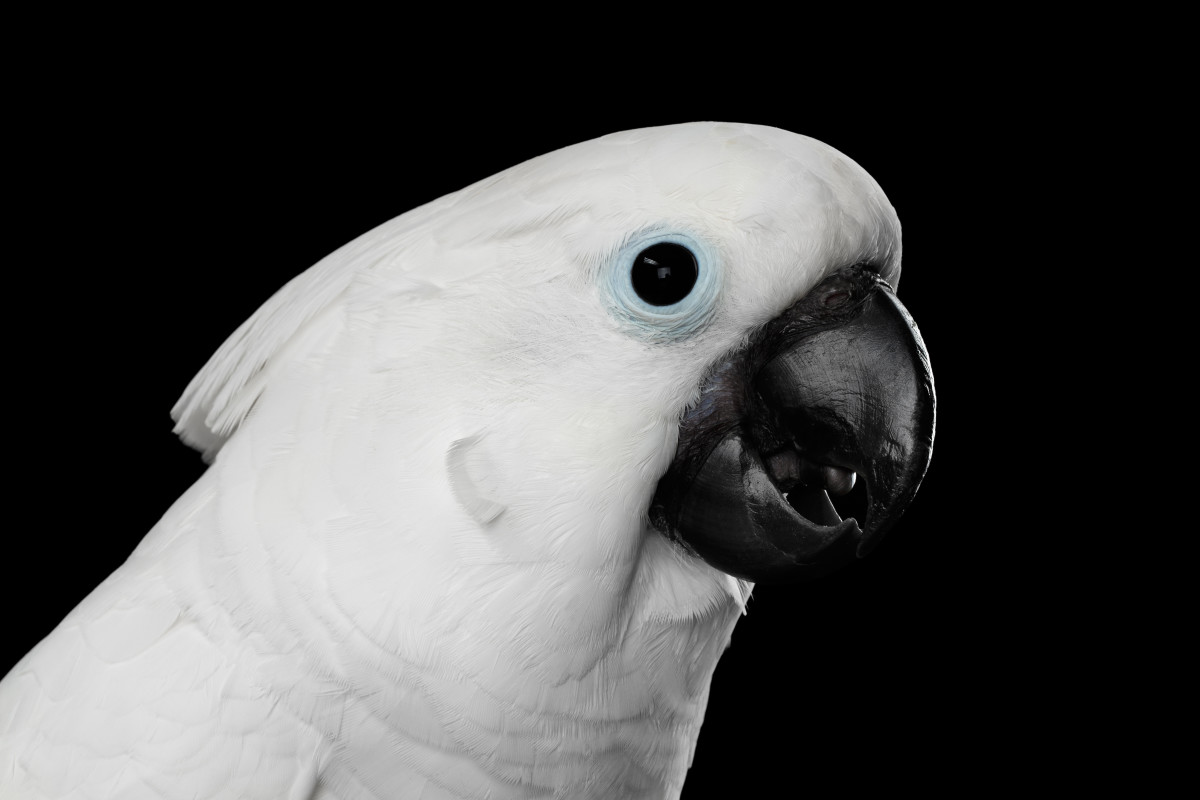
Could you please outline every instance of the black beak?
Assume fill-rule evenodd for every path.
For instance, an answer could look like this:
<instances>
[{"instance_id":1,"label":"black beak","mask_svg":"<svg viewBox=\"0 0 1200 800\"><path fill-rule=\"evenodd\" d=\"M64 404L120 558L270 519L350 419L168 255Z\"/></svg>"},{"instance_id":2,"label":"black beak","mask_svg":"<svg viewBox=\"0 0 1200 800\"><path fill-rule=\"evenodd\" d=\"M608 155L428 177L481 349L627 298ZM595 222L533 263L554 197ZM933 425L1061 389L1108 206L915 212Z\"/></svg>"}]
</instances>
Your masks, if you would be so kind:
<instances>
[{"instance_id":1,"label":"black beak","mask_svg":"<svg viewBox=\"0 0 1200 800\"><path fill-rule=\"evenodd\" d=\"M703 385L701 399L682 419L676 458L657 488L650 515L657 528L681 541L711 565L733 575L755 581L788 582L815 577L868 552L901 515L915 495L929 463L935 427L935 392L927 353L914 322L888 284L867 266L852 266L829 277L768 325L745 347L718 365ZM848 492L858 477L866 484L867 506L861 526L854 518L841 520L828 495Z\"/></svg>"}]
</instances>

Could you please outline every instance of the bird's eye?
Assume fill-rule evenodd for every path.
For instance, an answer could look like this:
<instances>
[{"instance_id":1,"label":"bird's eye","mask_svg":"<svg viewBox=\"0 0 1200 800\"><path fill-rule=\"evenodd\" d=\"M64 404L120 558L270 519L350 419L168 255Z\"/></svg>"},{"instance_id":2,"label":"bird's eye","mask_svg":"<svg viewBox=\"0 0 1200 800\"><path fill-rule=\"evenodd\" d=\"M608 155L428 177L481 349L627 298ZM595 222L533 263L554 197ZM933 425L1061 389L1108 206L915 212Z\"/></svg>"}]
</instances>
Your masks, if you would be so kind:
<instances>
[{"instance_id":1,"label":"bird's eye","mask_svg":"<svg viewBox=\"0 0 1200 800\"><path fill-rule=\"evenodd\" d=\"M691 292L697 281L698 271L696 258L686 246L672 242L660 242L644 249L635 257L630 276L633 289L640 299L653 306L668 306L679 302Z\"/></svg>"},{"instance_id":2,"label":"bird's eye","mask_svg":"<svg viewBox=\"0 0 1200 800\"><path fill-rule=\"evenodd\" d=\"M677 341L690 337L705 326L715 312L723 281L723 271L719 251L706 240L683 231L659 228L631 235L607 263L604 273L610 309L628 333L640 338L663 342Z\"/></svg>"}]
</instances>

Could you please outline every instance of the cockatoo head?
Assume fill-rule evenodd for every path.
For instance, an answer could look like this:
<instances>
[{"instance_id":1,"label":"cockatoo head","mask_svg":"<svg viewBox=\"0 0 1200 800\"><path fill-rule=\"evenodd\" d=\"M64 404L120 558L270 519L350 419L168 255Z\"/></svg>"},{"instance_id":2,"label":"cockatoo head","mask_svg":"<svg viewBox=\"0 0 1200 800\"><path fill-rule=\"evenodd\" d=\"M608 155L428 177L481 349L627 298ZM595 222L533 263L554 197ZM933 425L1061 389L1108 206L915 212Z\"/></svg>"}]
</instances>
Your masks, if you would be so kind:
<instances>
[{"instance_id":1,"label":"cockatoo head","mask_svg":"<svg viewBox=\"0 0 1200 800\"><path fill-rule=\"evenodd\" d=\"M900 272L900 225L878 184L854 162L820 142L777 129L750 125L696 123L618 133L541 156L404 215L344 246L288 285L237 332L189 387L175 412L183 438L224 462L241 464L287 511L258 524L266 544L381 642L403 634L396 617L437 619L442 642L456 627L443 619L461 600L461 614L502 604L514 627L488 629L533 661L529 618L542 613L546 637L598 638L637 581L644 591L684 592L677 581L788 580L823 571L872 545L913 497L928 462L933 434L933 387L924 345L893 291ZM861 524L837 517L826 491L844 492L858 474L868 486L869 510ZM653 551L656 575L647 576L646 553Z\"/></svg>"}]
</instances>

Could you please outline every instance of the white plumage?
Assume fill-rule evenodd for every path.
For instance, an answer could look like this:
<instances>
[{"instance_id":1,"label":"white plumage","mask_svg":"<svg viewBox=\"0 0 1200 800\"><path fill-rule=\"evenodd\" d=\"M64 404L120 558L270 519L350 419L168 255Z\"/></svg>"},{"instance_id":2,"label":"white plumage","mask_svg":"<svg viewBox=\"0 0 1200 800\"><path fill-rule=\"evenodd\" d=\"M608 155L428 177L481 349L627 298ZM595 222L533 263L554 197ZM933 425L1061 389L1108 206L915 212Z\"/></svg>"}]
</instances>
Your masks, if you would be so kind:
<instances>
[{"instance_id":1,"label":"white plumage","mask_svg":"<svg viewBox=\"0 0 1200 800\"><path fill-rule=\"evenodd\" d=\"M710 679L751 587L692 556L647 525L646 508L675 451L679 422L712 366L838 267L868 260L895 277L900 259L900 227L881 189L858 166L822 143L769 127L699 123L615 134L545 155L400 216L336 251L288 284L233 334L192 382L174 410L180 435L213 460L207 472L164 516L125 564L90 595L0 683L0 798L675 798L681 789L703 715ZM665 333L623 308L608 279L629 242L664 231L682 231L712 251L719 279L710 308L682 333Z\"/></svg>"}]
</instances>

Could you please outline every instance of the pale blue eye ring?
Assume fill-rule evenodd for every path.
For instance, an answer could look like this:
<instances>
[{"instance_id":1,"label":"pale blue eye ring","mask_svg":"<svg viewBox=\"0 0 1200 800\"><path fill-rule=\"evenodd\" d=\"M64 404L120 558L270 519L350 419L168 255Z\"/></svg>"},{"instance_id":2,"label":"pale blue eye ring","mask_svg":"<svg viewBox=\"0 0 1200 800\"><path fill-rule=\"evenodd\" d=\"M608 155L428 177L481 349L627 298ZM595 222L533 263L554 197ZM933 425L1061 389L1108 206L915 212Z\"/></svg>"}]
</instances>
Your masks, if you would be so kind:
<instances>
[{"instance_id":1,"label":"pale blue eye ring","mask_svg":"<svg viewBox=\"0 0 1200 800\"><path fill-rule=\"evenodd\" d=\"M656 340L682 340L693 335L707 324L715 310L722 282L721 265L714 248L698 238L686 233L657 231L631 237L619 250L610 263L605 282L610 295L612 312L635 336ZM695 280L670 282L670 264L674 263L676 272L687 268L688 260L679 248L689 253L694 261ZM645 289L646 276L656 273L668 287L657 295ZM664 262L658 270L656 259Z\"/></svg>"}]
</instances>

